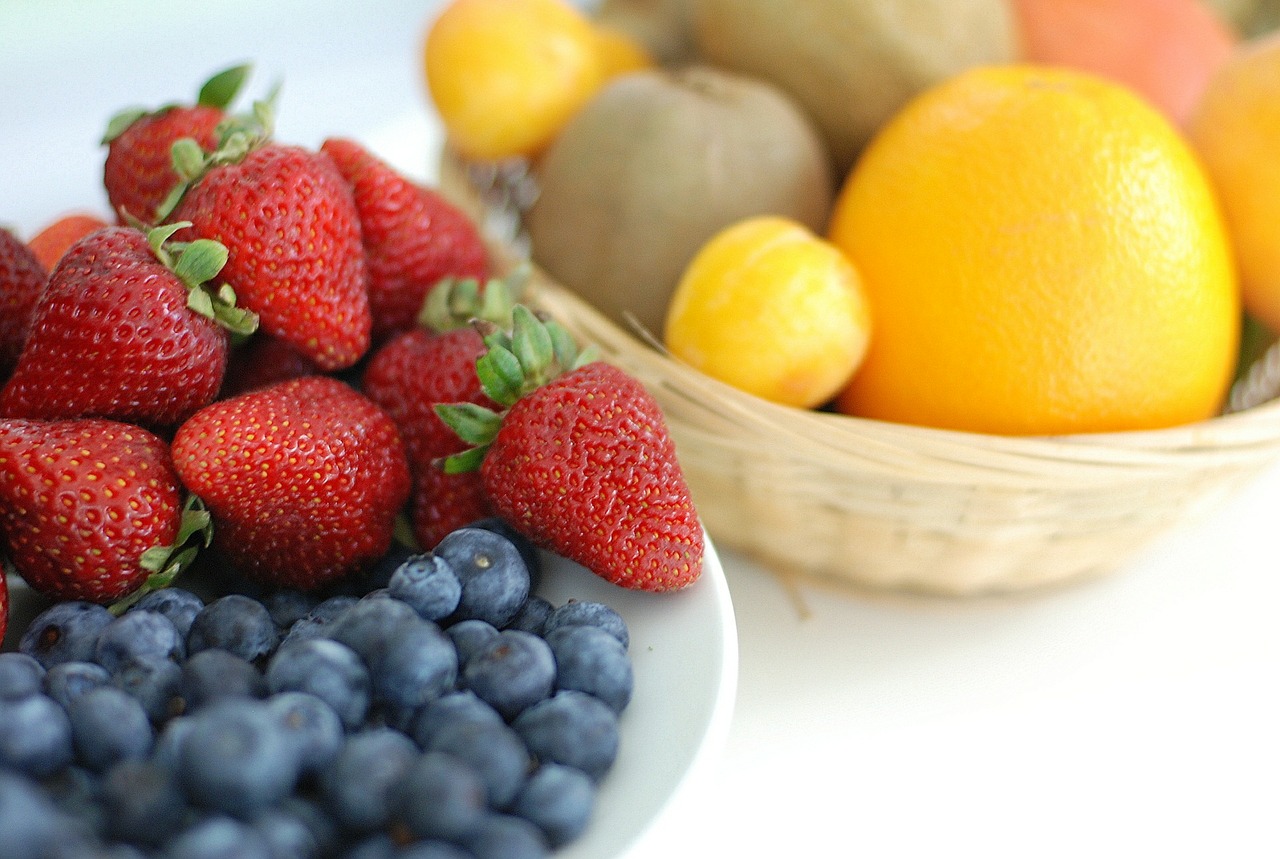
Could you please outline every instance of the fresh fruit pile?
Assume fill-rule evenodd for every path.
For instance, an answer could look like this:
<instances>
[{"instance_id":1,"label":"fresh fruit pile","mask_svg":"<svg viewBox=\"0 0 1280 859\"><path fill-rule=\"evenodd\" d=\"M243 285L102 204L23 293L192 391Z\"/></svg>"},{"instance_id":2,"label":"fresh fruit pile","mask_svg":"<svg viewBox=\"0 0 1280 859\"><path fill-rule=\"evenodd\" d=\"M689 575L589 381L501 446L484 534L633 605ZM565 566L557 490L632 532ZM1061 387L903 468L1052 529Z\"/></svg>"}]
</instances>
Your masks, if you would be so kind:
<instances>
[{"instance_id":1,"label":"fresh fruit pile","mask_svg":"<svg viewBox=\"0 0 1280 859\"><path fill-rule=\"evenodd\" d=\"M534 7L574 15L562 0L454 0L427 31L426 81L459 158L523 158L537 192L522 215L534 262L640 340L659 341L680 362L762 399L888 421L987 433L1047 435L1170 427L1220 413L1242 355L1240 305L1274 332L1279 304L1266 226L1272 219L1269 149L1277 143L1263 107L1280 92L1255 59L1241 84L1224 79L1242 69L1272 4L1069 0L816 0L799 8L758 0L606 1L576 29L619 28L648 50L654 64L606 78L543 79L545 89L573 94L576 105L535 149L476 150L453 107L461 91L472 101L471 121L492 122L480 108L505 91L497 81L523 73L516 52L487 57L485 78L470 77L467 57L433 64L431 48L465 22L472 44ZM764 217L828 243L847 263L833 268L818 258L779 263L777 231L751 229ZM528 26L519 30L524 53L550 47L560 35ZM591 52L584 35L575 56Z\"/></svg>"},{"instance_id":2,"label":"fresh fruit pile","mask_svg":"<svg viewBox=\"0 0 1280 859\"><path fill-rule=\"evenodd\" d=\"M662 593L690 586L702 572L704 535L656 402L638 383L579 348L561 326L517 302L522 273L495 278L480 231L436 190L411 182L352 140L332 137L316 150L277 141L272 126L275 97L232 111L248 69L236 66L211 78L193 103L122 112L108 127L104 182L113 215L59 217L27 244L0 230L0 589L0 635L8 625L8 575L20 576L49 606L28 628L7 630L20 651L0 656L0 845L5 856L86 855L92 843L173 856L333 855L358 848L375 855L537 856L578 836L617 747L617 718L633 691L624 623L603 603L551 605L534 591L542 551L555 553L622 587Z\"/></svg>"}]
</instances>

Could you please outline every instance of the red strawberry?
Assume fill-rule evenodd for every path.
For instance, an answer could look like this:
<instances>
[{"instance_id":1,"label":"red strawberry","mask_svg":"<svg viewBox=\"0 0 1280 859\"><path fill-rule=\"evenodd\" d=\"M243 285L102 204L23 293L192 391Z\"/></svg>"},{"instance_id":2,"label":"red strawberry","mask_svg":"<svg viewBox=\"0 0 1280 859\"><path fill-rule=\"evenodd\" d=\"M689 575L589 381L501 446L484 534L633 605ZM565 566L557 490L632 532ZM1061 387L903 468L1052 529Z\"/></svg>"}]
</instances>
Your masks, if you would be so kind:
<instances>
[{"instance_id":1,"label":"red strawberry","mask_svg":"<svg viewBox=\"0 0 1280 859\"><path fill-rule=\"evenodd\" d=\"M172 465L168 446L159 438L136 426L100 419L57 421L0 419L0 534L14 567L32 587L53 598L110 602L137 591L155 574L165 581L191 560L195 550L174 551L208 520L200 510L184 511L181 487Z\"/></svg>"},{"instance_id":2,"label":"red strawberry","mask_svg":"<svg viewBox=\"0 0 1280 859\"><path fill-rule=\"evenodd\" d=\"M110 203L123 223L129 216L147 223L158 222L157 211L181 179L173 167L172 145L180 139L191 138L204 150L216 149L219 141L218 126L226 117L225 110L238 91L247 73L247 67L239 66L222 72L210 79L202 88L194 106L172 105L153 111L135 108L125 111L112 118L102 142L109 146L104 168L104 184Z\"/></svg>"},{"instance_id":3,"label":"red strawberry","mask_svg":"<svg viewBox=\"0 0 1280 859\"><path fill-rule=\"evenodd\" d=\"M435 413L437 404L465 402L492 408L496 405L485 393L476 372L476 361L488 350L482 336L466 322L474 317L509 326L513 300L511 288L521 286L513 277L512 281L490 281L482 291L476 280L446 281L434 287L423 310L423 326L395 335L372 356L362 379L363 391L394 420L403 438L415 484L410 509L413 534L420 546L429 550L451 531L490 513L478 472L444 474L439 460L463 450L466 444Z\"/></svg>"},{"instance_id":4,"label":"red strawberry","mask_svg":"<svg viewBox=\"0 0 1280 859\"><path fill-rule=\"evenodd\" d=\"M227 370L219 397L225 398L268 386L277 382L299 377L320 374L322 370L313 362L288 343L261 332L247 342L232 350L228 360Z\"/></svg>"},{"instance_id":5,"label":"red strawberry","mask_svg":"<svg viewBox=\"0 0 1280 859\"><path fill-rule=\"evenodd\" d=\"M8 231L0 228L0 382L7 378L16 364L28 334L34 309L47 280L46 272L33 251Z\"/></svg>"},{"instance_id":6,"label":"red strawberry","mask_svg":"<svg viewBox=\"0 0 1280 859\"><path fill-rule=\"evenodd\" d=\"M442 416L468 441L480 446L450 459L450 469L479 467L486 493L496 513L541 546L577 562L609 581L628 588L660 592L685 587L700 576L704 550L703 532L658 404L638 381L613 365L583 359L562 328L537 321L527 309L517 306L514 332L504 344L496 336L477 368L491 397L507 409L502 415L473 406L441 407Z\"/></svg>"},{"instance_id":7,"label":"red strawberry","mask_svg":"<svg viewBox=\"0 0 1280 859\"><path fill-rule=\"evenodd\" d=\"M350 139L327 139L322 146L352 188L361 224L368 269L368 289L375 339L412 328L430 287L446 277L473 278L483 283L489 276L487 250L478 229L468 217L436 191L412 182Z\"/></svg>"},{"instance_id":8,"label":"red strawberry","mask_svg":"<svg viewBox=\"0 0 1280 859\"><path fill-rule=\"evenodd\" d=\"M192 222L194 234L221 242L230 254L222 274L243 306L257 313L264 331L289 343L326 371L352 366L369 348L371 323L359 221L350 189L327 156L297 147L268 143L252 148L239 162L213 164L186 192L174 215L179 220Z\"/></svg>"},{"instance_id":9,"label":"red strawberry","mask_svg":"<svg viewBox=\"0 0 1280 859\"><path fill-rule=\"evenodd\" d=\"M366 397L339 381L323 375L290 380L214 403L194 415L177 430L172 446L175 466L185 485L205 502L213 518L215 542L244 574L267 583L308 589L361 570L380 557L390 546L397 514L407 498L411 483L402 443L391 419Z\"/></svg>"},{"instance_id":10,"label":"red strawberry","mask_svg":"<svg viewBox=\"0 0 1280 859\"><path fill-rule=\"evenodd\" d=\"M165 241L178 224L144 233L130 227L110 227L91 234L72 246L55 269L35 309L30 332L14 373L0 394L0 416L35 418L105 417L152 427L172 426L215 398L225 369L228 336L224 326L251 331L253 318L230 304L224 293L212 294L202 285L219 269L225 250L211 242L193 243L174 255Z\"/></svg>"}]
</instances>

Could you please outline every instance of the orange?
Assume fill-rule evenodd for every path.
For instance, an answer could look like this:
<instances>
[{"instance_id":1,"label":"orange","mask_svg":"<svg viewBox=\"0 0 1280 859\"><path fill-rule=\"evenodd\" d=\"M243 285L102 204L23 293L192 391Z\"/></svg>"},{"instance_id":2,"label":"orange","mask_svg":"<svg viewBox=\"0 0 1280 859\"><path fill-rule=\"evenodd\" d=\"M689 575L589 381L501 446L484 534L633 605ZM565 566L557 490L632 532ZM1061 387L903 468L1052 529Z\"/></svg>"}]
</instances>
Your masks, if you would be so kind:
<instances>
[{"instance_id":1,"label":"orange","mask_svg":"<svg viewBox=\"0 0 1280 859\"><path fill-rule=\"evenodd\" d=\"M595 26L601 69L601 78L606 81L619 75L656 67L656 62L645 46L621 29L604 23L595 22Z\"/></svg>"},{"instance_id":2,"label":"orange","mask_svg":"<svg viewBox=\"0 0 1280 859\"><path fill-rule=\"evenodd\" d=\"M841 251L792 219L760 215L734 223L717 233L695 254L674 291L666 317L664 341L671 353L708 375L767 400L807 409L828 402L848 381L865 354L872 322L857 270Z\"/></svg>"},{"instance_id":3,"label":"orange","mask_svg":"<svg viewBox=\"0 0 1280 859\"><path fill-rule=\"evenodd\" d=\"M424 46L424 67L429 94L453 145L467 158L486 160L538 155L602 83L601 53L596 29L590 20L564 0L453 0L429 26Z\"/></svg>"},{"instance_id":4,"label":"orange","mask_svg":"<svg viewBox=\"0 0 1280 859\"><path fill-rule=\"evenodd\" d=\"M1280 33L1244 45L1212 80L1186 131L1218 192L1236 254L1245 308L1274 332L1280 332L1280 130Z\"/></svg>"},{"instance_id":5,"label":"orange","mask_svg":"<svg viewBox=\"0 0 1280 859\"><path fill-rule=\"evenodd\" d=\"M862 274L876 328L866 360L838 402L842 411L886 420L1001 434L1058 434L1163 427L1211 417L1219 407L1234 370L1240 327L1239 299L1228 239L1210 184L1185 140L1155 109L1120 85L1078 71L1010 64L969 70L920 94L882 128L856 164L837 200L829 237L849 255Z\"/></svg>"},{"instance_id":6,"label":"orange","mask_svg":"<svg viewBox=\"0 0 1280 859\"><path fill-rule=\"evenodd\" d=\"M1127 85L1148 99L1178 125L1182 123L1198 99L1213 71L1229 57L1236 38L1233 30L1202 0L1013 0L1023 44L1023 58L1034 62L1062 65L1097 74Z\"/></svg>"}]
</instances>

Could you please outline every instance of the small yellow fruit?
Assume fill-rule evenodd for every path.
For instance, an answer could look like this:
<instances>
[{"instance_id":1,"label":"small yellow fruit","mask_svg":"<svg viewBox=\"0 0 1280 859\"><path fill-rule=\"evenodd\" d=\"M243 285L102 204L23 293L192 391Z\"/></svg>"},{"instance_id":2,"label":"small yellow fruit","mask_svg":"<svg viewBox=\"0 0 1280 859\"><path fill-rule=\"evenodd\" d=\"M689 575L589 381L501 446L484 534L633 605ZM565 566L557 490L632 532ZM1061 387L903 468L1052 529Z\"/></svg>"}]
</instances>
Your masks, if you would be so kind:
<instances>
[{"instance_id":1,"label":"small yellow fruit","mask_svg":"<svg viewBox=\"0 0 1280 859\"><path fill-rule=\"evenodd\" d=\"M607 81L622 74L654 68L657 64L653 57L641 43L621 29L604 24L595 25L599 54L602 80Z\"/></svg>"},{"instance_id":2,"label":"small yellow fruit","mask_svg":"<svg viewBox=\"0 0 1280 859\"><path fill-rule=\"evenodd\" d=\"M849 381L867 350L872 322L857 269L840 250L795 221L771 215L741 220L713 236L694 257L674 292L666 319L665 343L672 354L708 375L769 401L810 409L828 401Z\"/></svg>"}]
</instances>

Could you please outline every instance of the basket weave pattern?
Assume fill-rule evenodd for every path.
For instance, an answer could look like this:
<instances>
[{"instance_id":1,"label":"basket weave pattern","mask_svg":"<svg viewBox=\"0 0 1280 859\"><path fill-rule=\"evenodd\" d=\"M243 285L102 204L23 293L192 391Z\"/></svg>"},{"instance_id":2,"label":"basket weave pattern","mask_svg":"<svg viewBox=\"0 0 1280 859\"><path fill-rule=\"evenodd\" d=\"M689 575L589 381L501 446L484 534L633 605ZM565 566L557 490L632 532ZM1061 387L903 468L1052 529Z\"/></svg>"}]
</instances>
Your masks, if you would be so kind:
<instances>
[{"instance_id":1,"label":"basket weave pattern","mask_svg":"<svg viewBox=\"0 0 1280 859\"><path fill-rule=\"evenodd\" d=\"M1210 511L1280 455L1280 399L1203 422L1165 430L1057 437L1004 437L904 425L782 406L755 398L690 369L603 316L574 294L535 268L528 301L546 310L582 341L596 344L605 358L643 381L663 408L684 473L711 537L791 576L818 577L856 586L957 595L1019 590L1109 573L1158 535ZM511 233L511 211L482 194L468 168L446 151L439 174L442 190L483 223L498 224L506 235L493 240L499 269L523 260Z\"/></svg>"}]
</instances>

